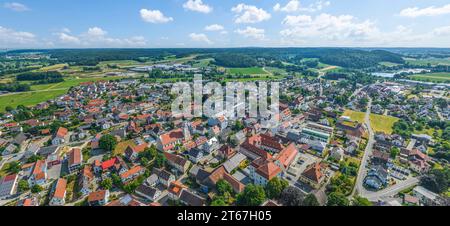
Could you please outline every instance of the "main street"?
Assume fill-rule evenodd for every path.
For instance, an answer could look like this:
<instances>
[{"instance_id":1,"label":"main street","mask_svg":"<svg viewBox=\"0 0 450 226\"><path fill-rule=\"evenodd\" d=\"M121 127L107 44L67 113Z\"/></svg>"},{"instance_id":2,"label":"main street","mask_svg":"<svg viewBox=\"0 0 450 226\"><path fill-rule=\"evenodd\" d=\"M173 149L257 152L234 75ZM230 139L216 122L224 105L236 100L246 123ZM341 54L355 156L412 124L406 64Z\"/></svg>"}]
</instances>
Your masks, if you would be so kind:
<instances>
[{"instance_id":1,"label":"main street","mask_svg":"<svg viewBox=\"0 0 450 226\"><path fill-rule=\"evenodd\" d=\"M352 192L351 196L355 196L353 195L358 194L361 196L365 196L366 190L363 185L363 180L367 172L367 167L369 158L372 154L374 142L374 133L371 127L370 117L371 111L372 100L369 96L368 100L369 99L365 116L365 124L367 128L368 134L368 140L367 145L364 152L358 172L357 179L356 177L355 187Z\"/></svg>"},{"instance_id":2,"label":"main street","mask_svg":"<svg viewBox=\"0 0 450 226\"><path fill-rule=\"evenodd\" d=\"M400 182L392 186L386 188L382 190L375 192L366 192L363 196L369 200L375 202L381 200L379 199L390 197L395 195L399 192L403 190L418 184L419 182L419 178L415 177L413 177L406 180Z\"/></svg>"}]
</instances>

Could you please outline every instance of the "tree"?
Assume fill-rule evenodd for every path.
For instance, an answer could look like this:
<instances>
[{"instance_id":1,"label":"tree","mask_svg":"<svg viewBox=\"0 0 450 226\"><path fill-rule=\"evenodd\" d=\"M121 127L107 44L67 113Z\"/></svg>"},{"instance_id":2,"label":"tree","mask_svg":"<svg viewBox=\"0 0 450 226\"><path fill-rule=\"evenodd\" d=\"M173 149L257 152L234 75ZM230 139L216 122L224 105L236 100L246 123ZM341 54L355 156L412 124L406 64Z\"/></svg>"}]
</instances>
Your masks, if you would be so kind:
<instances>
[{"instance_id":1,"label":"tree","mask_svg":"<svg viewBox=\"0 0 450 226\"><path fill-rule=\"evenodd\" d=\"M216 184L216 188L219 194L219 195L223 195L227 192L231 193L233 192L233 188L232 187L228 182L222 179L218 180Z\"/></svg>"},{"instance_id":2,"label":"tree","mask_svg":"<svg viewBox=\"0 0 450 226\"><path fill-rule=\"evenodd\" d=\"M21 170L21 166L19 162L17 161L12 161L14 162L10 162L7 167L7 172L12 174L16 174L20 172Z\"/></svg>"},{"instance_id":3,"label":"tree","mask_svg":"<svg viewBox=\"0 0 450 226\"><path fill-rule=\"evenodd\" d=\"M272 199L279 198L283 190L288 187L289 183L286 180L275 177L268 182L265 188L266 193L268 197L268 198Z\"/></svg>"},{"instance_id":4,"label":"tree","mask_svg":"<svg viewBox=\"0 0 450 226\"><path fill-rule=\"evenodd\" d=\"M228 206L228 205L225 201L223 197L219 196L215 196L212 201L211 204L211 206Z\"/></svg>"},{"instance_id":5,"label":"tree","mask_svg":"<svg viewBox=\"0 0 450 226\"><path fill-rule=\"evenodd\" d=\"M247 185L242 193L238 194L236 204L239 206L257 206L261 205L266 198L266 195L264 191L263 187L256 185L250 184L248 185Z\"/></svg>"},{"instance_id":6,"label":"tree","mask_svg":"<svg viewBox=\"0 0 450 226\"><path fill-rule=\"evenodd\" d=\"M158 153L155 159L155 166L158 168L160 168L164 166L166 162L166 159L164 155L160 153Z\"/></svg>"},{"instance_id":7,"label":"tree","mask_svg":"<svg viewBox=\"0 0 450 226\"><path fill-rule=\"evenodd\" d=\"M102 149L110 152L116 148L117 142L116 137L112 136L114 135L107 134L102 136L99 141L99 147Z\"/></svg>"},{"instance_id":8,"label":"tree","mask_svg":"<svg viewBox=\"0 0 450 226\"><path fill-rule=\"evenodd\" d=\"M285 189L282 192L280 196L280 202L285 206L300 206L303 204L304 198L304 194L297 188L290 186Z\"/></svg>"},{"instance_id":9,"label":"tree","mask_svg":"<svg viewBox=\"0 0 450 226\"><path fill-rule=\"evenodd\" d=\"M394 147L391 149L390 156L392 159L395 159L400 152L400 149L398 147Z\"/></svg>"},{"instance_id":10,"label":"tree","mask_svg":"<svg viewBox=\"0 0 450 226\"><path fill-rule=\"evenodd\" d=\"M23 192L29 190L29 185L27 181L25 180L20 180L18 184L18 188L19 192Z\"/></svg>"},{"instance_id":11,"label":"tree","mask_svg":"<svg viewBox=\"0 0 450 226\"><path fill-rule=\"evenodd\" d=\"M319 206L320 204L317 199L315 195L313 194L308 194L303 201L303 206Z\"/></svg>"},{"instance_id":12,"label":"tree","mask_svg":"<svg viewBox=\"0 0 450 226\"><path fill-rule=\"evenodd\" d=\"M42 187L38 185L34 185L31 189L31 192L34 193L38 193L42 191L44 189Z\"/></svg>"},{"instance_id":13,"label":"tree","mask_svg":"<svg viewBox=\"0 0 450 226\"><path fill-rule=\"evenodd\" d=\"M103 180L100 184L101 187L108 190L112 188L113 183L111 179L109 178L107 178Z\"/></svg>"},{"instance_id":14,"label":"tree","mask_svg":"<svg viewBox=\"0 0 450 226\"><path fill-rule=\"evenodd\" d=\"M328 206L347 206L349 205L349 201L344 194L337 192L333 192L328 195L327 207Z\"/></svg>"},{"instance_id":15,"label":"tree","mask_svg":"<svg viewBox=\"0 0 450 226\"><path fill-rule=\"evenodd\" d=\"M352 201L352 205L355 206L371 206L373 205L367 198L359 197L361 196L356 196Z\"/></svg>"},{"instance_id":16,"label":"tree","mask_svg":"<svg viewBox=\"0 0 450 226\"><path fill-rule=\"evenodd\" d=\"M450 170L448 167L444 167L446 168L440 170L438 169L433 169L433 170L429 172L429 174L421 178L421 182L420 180L421 185L430 190L434 192L439 194L448 190L450 182Z\"/></svg>"}]
</instances>

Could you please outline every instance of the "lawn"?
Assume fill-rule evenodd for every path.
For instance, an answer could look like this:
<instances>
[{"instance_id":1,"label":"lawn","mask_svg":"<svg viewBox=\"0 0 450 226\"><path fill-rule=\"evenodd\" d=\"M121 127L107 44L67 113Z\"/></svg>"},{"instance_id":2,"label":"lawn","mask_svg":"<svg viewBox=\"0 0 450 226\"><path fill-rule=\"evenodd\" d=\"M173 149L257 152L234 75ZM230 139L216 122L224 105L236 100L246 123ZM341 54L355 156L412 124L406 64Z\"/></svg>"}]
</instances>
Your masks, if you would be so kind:
<instances>
[{"instance_id":1,"label":"lawn","mask_svg":"<svg viewBox=\"0 0 450 226\"><path fill-rule=\"evenodd\" d=\"M228 68L228 70L227 70L229 74L236 74L253 75L263 75L268 74L263 68L257 67L250 67L248 68Z\"/></svg>"},{"instance_id":2,"label":"lawn","mask_svg":"<svg viewBox=\"0 0 450 226\"><path fill-rule=\"evenodd\" d=\"M377 132L383 132L387 134L391 134L393 130L392 128L393 128L394 123L398 121L400 119L395 117L390 116L380 115L375 114L371 114L370 117L371 125L373 130Z\"/></svg>"},{"instance_id":3,"label":"lawn","mask_svg":"<svg viewBox=\"0 0 450 226\"><path fill-rule=\"evenodd\" d=\"M382 115L374 114L370 114L370 120L372 129L376 132L383 132L387 134L391 134L393 130L392 128L395 122L397 122L399 119L395 117ZM353 120L362 123L364 122L365 113L363 112L359 112L348 110L346 110L343 115L344 116L348 116Z\"/></svg>"},{"instance_id":4,"label":"lawn","mask_svg":"<svg viewBox=\"0 0 450 226\"><path fill-rule=\"evenodd\" d=\"M120 154L124 154L125 151L128 146L129 146L133 147L137 145L135 144L134 140L126 140L128 141L123 141L117 144L116 148L114 149L113 154L115 156Z\"/></svg>"},{"instance_id":5,"label":"lawn","mask_svg":"<svg viewBox=\"0 0 450 226\"><path fill-rule=\"evenodd\" d=\"M428 73L426 74L419 74L411 75L410 78L414 80L424 81L429 82L450 82L450 73Z\"/></svg>"}]
</instances>

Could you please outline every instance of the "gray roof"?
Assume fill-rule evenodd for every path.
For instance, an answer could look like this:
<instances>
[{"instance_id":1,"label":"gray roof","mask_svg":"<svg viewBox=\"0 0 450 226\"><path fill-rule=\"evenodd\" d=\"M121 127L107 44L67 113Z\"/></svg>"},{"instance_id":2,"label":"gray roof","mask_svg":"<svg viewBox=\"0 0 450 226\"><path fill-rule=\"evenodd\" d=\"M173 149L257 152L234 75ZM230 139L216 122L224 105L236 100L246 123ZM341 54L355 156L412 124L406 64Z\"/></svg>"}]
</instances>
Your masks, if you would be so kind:
<instances>
[{"instance_id":1,"label":"gray roof","mask_svg":"<svg viewBox=\"0 0 450 226\"><path fill-rule=\"evenodd\" d=\"M13 143L19 145L23 143L27 138L27 136L23 133L18 134L15 138L14 137Z\"/></svg>"},{"instance_id":2,"label":"gray roof","mask_svg":"<svg viewBox=\"0 0 450 226\"><path fill-rule=\"evenodd\" d=\"M144 185L140 185L136 190L136 192L143 194L150 197L154 197L155 195L158 191L157 189Z\"/></svg>"},{"instance_id":3,"label":"gray roof","mask_svg":"<svg viewBox=\"0 0 450 226\"><path fill-rule=\"evenodd\" d=\"M226 171L229 173L233 170L238 167L240 163L246 159L246 156L239 152L237 153L223 164L223 167L224 165Z\"/></svg>"},{"instance_id":4,"label":"gray roof","mask_svg":"<svg viewBox=\"0 0 450 226\"><path fill-rule=\"evenodd\" d=\"M193 206L201 206L205 205L205 199L195 194L188 190L184 189L183 189L181 194L179 199L188 205Z\"/></svg>"},{"instance_id":5,"label":"gray roof","mask_svg":"<svg viewBox=\"0 0 450 226\"><path fill-rule=\"evenodd\" d=\"M59 146L54 145L56 146L53 146L43 147L39 149L38 154L43 156L47 156L51 154L52 154L57 151L58 147Z\"/></svg>"}]
</instances>

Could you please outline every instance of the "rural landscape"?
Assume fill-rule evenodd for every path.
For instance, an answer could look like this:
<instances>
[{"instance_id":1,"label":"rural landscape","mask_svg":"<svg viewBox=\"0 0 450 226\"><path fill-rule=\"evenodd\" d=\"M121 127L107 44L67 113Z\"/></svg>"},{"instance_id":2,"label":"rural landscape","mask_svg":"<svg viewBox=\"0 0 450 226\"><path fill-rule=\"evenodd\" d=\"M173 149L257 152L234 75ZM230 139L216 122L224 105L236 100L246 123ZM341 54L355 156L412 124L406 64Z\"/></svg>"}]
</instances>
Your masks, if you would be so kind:
<instances>
[{"instance_id":1,"label":"rural landscape","mask_svg":"<svg viewBox=\"0 0 450 226\"><path fill-rule=\"evenodd\" d=\"M61 5L50 0L24 2L0 2L0 131L0 206L64 206L79 207L100 206L147 206L178 207L195 206L246 207L353 206L450 206L450 47L450 28L447 24L450 6L437 1L434 6L423 2L389 2L389 10L370 3L337 3L333 1L249 1L245 3L233 0L217 5L208 0L133 1L127 4L92 1L87 8L82 3L69 1ZM174 107L184 108L184 113L174 112ZM209 116L205 109L218 110ZM271 109L269 114L263 114L263 107ZM179 104L181 99L193 102ZM234 117L241 109L242 117Z\"/></svg>"}]
</instances>

